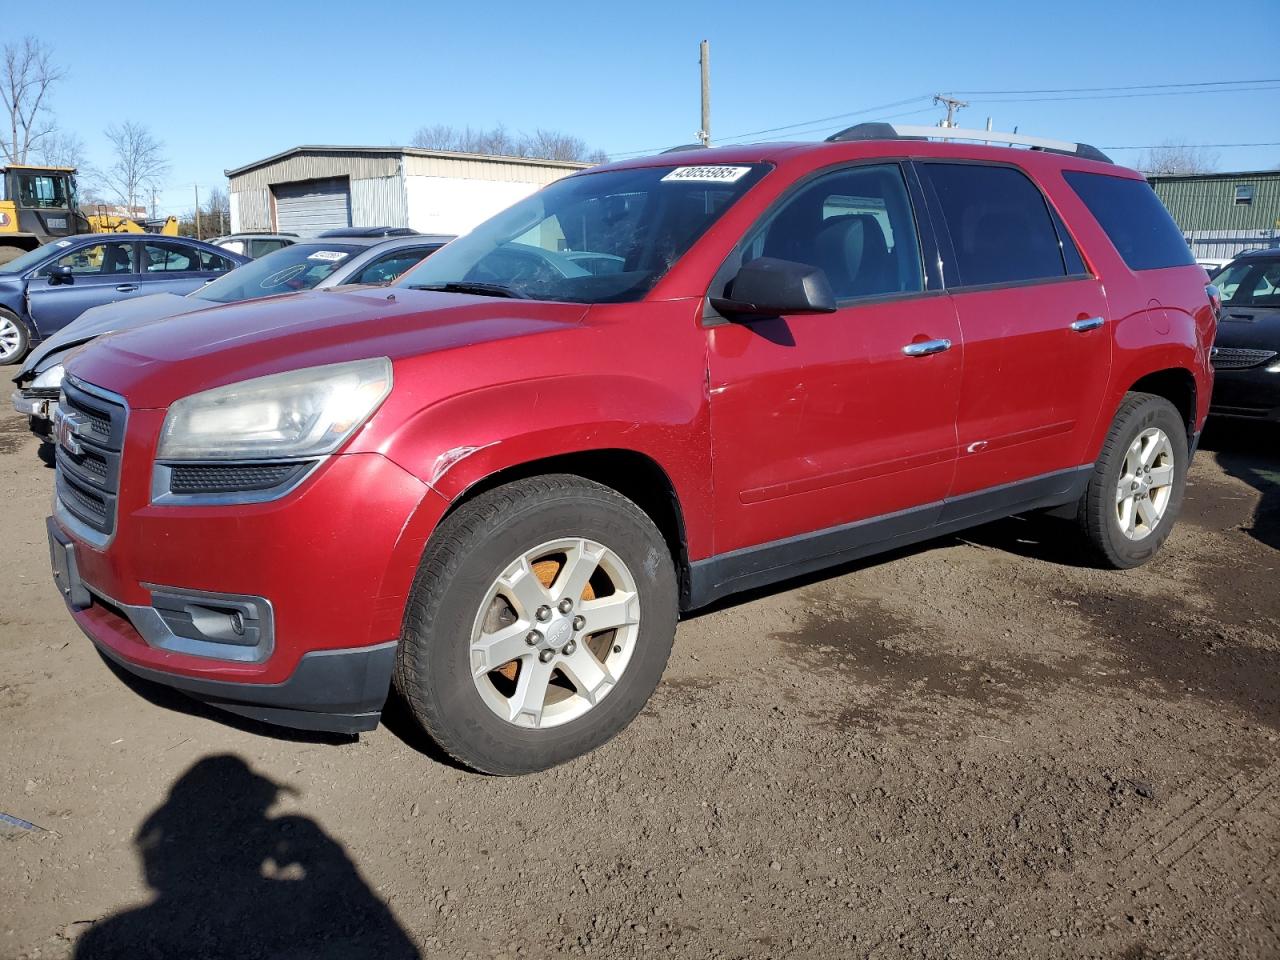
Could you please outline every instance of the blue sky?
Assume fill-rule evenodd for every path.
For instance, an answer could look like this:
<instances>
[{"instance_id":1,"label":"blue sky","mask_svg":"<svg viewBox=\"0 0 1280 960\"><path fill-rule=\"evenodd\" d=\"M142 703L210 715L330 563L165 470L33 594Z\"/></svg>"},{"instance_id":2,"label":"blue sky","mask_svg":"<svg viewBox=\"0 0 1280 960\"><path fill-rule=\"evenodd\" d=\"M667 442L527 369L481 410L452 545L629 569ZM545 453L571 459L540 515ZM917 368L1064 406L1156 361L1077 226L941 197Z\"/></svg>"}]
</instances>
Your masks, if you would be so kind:
<instances>
[{"instance_id":1,"label":"blue sky","mask_svg":"<svg viewBox=\"0 0 1280 960\"><path fill-rule=\"evenodd\" d=\"M191 207L192 184L226 185L221 171L298 144L392 144L408 142L415 128L434 124L560 129L614 154L689 142L698 126L698 41L712 43L713 136L718 139L943 92L1029 90L1280 78L1274 30L1275 1L1232 4L1229 16L1203 3L874 3L743 0L721 3L615 2L346 2L271 0L115 5L69 1L54 18L43 4L6 5L4 42L31 34L51 45L68 74L52 99L59 125L85 139L91 163L108 160L103 127L126 119L144 123L165 145L173 168L160 198L165 213ZM996 128L1080 140L1107 147L1158 144L1170 139L1195 144L1280 142L1280 84L1265 91L1007 103L1008 96L973 93L962 125L982 126L990 114ZM905 113L901 122L933 123L942 113L923 100L798 129L796 139L817 139L847 123ZM1271 168L1280 164L1280 146L1217 149L1220 170ZM1114 150L1117 160L1133 164L1137 151Z\"/></svg>"}]
</instances>

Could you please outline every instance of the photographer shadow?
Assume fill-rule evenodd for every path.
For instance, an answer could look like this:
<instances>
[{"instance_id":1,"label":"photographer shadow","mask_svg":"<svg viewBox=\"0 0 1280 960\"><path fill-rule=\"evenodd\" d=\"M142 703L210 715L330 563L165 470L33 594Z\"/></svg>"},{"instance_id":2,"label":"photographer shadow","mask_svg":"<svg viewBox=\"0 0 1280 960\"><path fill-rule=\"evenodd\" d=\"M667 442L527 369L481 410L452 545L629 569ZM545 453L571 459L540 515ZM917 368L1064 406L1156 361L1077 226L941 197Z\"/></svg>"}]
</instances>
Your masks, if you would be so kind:
<instances>
[{"instance_id":1,"label":"photographer shadow","mask_svg":"<svg viewBox=\"0 0 1280 960\"><path fill-rule=\"evenodd\" d=\"M308 817L267 814L286 787L256 773L236 756L222 755L200 759L174 784L166 801L143 822L135 838L148 884L156 893L151 903L107 917L86 931L77 944L76 960L167 958L307 958L311 960L419 960L420 955L385 904L369 888L341 846Z\"/></svg>"}]
</instances>

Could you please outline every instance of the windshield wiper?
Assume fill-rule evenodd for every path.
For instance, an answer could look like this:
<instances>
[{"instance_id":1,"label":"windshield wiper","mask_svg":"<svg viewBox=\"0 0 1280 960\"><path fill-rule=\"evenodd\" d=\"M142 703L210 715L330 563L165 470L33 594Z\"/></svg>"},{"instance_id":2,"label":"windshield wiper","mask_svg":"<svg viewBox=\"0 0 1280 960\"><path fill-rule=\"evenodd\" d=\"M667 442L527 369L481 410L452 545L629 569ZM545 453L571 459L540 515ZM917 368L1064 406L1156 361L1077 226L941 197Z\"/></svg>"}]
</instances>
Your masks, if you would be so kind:
<instances>
[{"instance_id":1,"label":"windshield wiper","mask_svg":"<svg viewBox=\"0 0 1280 960\"><path fill-rule=\"evenodd\" d=\"M528 296L510 287L495 283L464 281L451 281L444 283L409 285L410 289L421 290L463 293L519 299L528 299Z\"/></svg>"}]
</instances>

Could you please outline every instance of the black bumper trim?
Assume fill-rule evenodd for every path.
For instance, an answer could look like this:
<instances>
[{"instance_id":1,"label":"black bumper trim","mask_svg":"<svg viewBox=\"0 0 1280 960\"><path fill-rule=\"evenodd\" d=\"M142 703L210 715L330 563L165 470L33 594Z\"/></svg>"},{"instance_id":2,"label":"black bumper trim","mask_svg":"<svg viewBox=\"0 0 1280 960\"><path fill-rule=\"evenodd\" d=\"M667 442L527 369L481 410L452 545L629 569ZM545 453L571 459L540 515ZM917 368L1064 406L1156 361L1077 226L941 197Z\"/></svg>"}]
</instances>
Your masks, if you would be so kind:
<instances>
[{"instance_id":1,"label":"black bumper trim","mask_svg":"<svg viewBox=\"0 0 1280 960\"><path fill-rule=\"evenodd\" d=\"M93 641L99 652L119 667L140 678L170 687L211 706L267 723L290 728L351 734L376 729L388 694L398 640L372 646L305 653L291 677L277 685L208 680L154 670L130 662L105 645Z\"/></svg>"}]
</instances>

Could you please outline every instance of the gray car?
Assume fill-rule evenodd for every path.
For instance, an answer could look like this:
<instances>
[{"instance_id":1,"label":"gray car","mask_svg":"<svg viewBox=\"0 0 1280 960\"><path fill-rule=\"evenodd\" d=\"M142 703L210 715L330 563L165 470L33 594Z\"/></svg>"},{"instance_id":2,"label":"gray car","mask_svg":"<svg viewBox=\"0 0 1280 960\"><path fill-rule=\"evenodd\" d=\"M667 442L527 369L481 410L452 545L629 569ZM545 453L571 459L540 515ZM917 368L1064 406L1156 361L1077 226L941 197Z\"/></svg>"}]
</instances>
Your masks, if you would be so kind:
<instances>
[{"instance_id":1,"label":"gray car","mask_svg":"<svg viewBox=\"0 0 1280 960\"><path fill-rule=\"evenodd\" d=\"M152 322L236 302L311 289L322 289L347 284L383 284L391 281L454 238L446 235L414 235L410 236L319 238L299 241L231 271L187 295L158 294L90 309L31 351L14 380L18 387L12 398L15 409L30 418L31 430L43 439L49 440L62 378L63 363L68 353L97 337Z\"/></svg>"}]
</instances>

